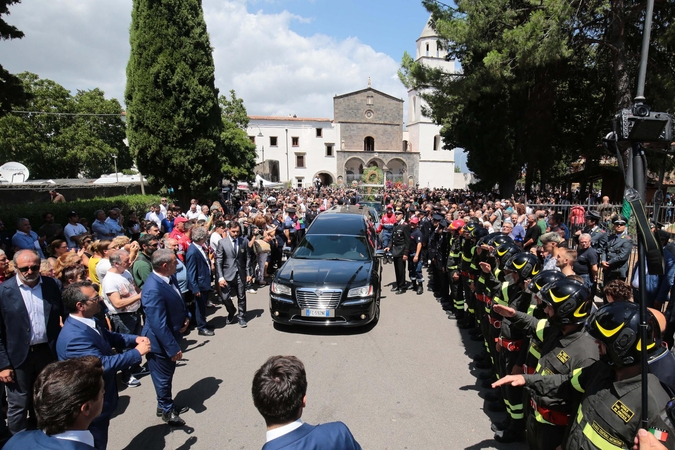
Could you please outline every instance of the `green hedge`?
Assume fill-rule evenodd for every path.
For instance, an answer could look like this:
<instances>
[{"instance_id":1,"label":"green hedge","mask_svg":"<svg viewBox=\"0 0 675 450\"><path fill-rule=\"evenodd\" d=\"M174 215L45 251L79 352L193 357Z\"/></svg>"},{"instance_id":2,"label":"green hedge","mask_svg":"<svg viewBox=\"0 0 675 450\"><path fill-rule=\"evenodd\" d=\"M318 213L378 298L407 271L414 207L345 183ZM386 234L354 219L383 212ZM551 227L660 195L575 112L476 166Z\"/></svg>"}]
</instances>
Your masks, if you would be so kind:
<instances>
[{"instance_id":1,"label":"green hedge","mask_svg":"<svg viewBox=\"0 0 675 450\"><path fill-rule=\"evenodd\" d=\"M68 223L67 214L73 210L77 212L81 218L88 219L90 226L94 219L94 211L101 209L107 211L115 206L121 208L123 216L128 217L129 211L135 211L141 221L153 203L159 204L162 196L156 195L142 195L124 195L112 197L98 197L90 199L71 201L56 204L48 203L34 203L23 205L0 205L0 217L3 221L7 230L14 230L19 218L28 218L34 231L38 229L43 225L42 215L46 212L53 212L56 222L64 226Z\"/></svg>"}]
</instances>

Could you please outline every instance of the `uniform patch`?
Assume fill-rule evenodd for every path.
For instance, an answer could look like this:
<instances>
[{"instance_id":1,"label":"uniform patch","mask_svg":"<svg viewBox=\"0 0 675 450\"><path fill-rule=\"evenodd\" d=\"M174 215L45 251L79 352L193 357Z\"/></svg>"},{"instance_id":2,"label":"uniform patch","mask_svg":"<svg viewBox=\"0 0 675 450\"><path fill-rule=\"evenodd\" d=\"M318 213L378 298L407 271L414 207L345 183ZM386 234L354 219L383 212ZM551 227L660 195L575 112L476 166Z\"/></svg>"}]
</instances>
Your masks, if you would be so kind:
<instances>
[{"instance_id":1,"label":"uniform patch","mask_svg":"<svg viewBox=\"0 0 675 450\"><path fill-rule=\"evenodd\" d=\"M650 432L659 440L663 442L666 442L668 438L668 432L657 428L650 428L649 431Z\"/></svg>"},{"instance_id":2,"label":"uniform patch","mask_svg":"<svg viewBox=\"0 0 675 450\"><path fill-rule=\"evenodd\" d=\"M541 374L545 376L552 375L553 373L551 369L549 368L545 368Z\"/></svg>"},{"instance_id":3,"label":"uniform patch","mask_svg":"<svg viewBox=\"0 0 675 450\"><path fill-rule=\"evenodd\" d=\"M635 413L624 404L620 401L618 401L612 405L612 411L626 423L627 423L634 417Z\"/></svg>"},{"instance_id":4,"label":"uniform patch","mask_svg":"<svg viewBox=\"0 0 675 450\"><path fill-rule=\"evenodd\" d=\"M563 350L562 350L558 353L557 358L560 362L564 364L567 363L570 358L570 356Z\"/></svg>"},{"instance_id":5,"label":"uniform patch","mask_svg":"<svg viewBox=\"0 0 675 450\"><path fill-rule=\"evenodd\" d=\"M624 444L622 440L615 437L609 433L604 429L595 421L591 425L592 429L603 439L609 443L617 447L623 448Z\"/></svg>"}]
</instances>

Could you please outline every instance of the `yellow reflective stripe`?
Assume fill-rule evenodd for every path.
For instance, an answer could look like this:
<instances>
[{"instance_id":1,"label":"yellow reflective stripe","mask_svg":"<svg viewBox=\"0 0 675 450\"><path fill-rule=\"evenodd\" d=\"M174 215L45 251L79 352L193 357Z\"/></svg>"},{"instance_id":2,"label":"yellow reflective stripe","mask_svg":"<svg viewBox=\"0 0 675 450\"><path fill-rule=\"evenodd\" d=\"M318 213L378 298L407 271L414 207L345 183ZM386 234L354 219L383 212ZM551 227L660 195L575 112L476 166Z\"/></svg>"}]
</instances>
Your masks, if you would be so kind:
<instances>
[{"instance_id":1,"label":"yellow reflective stripe","mask_svg":"<svg viewBox=\"0 0 675 450\"><path fill-rule=\"evenodd\" d=\"M543 342L544 338L544 331L548 321L547 319L542 319L538 321L536 328L536 333L535 333L538 339Z\"/></svg>"},{"instance_id":2,"label":"yellow reflective stripe","mask_svg":"<svg viewBox=\"0 0 675 450\"><path fill-rule=\"evenodd\" d=\"M466 262L471 262L472 258L470 257L466 257L463 253L462 255L462 259Z\"/></svg>"},{"instance_id":3,"label":"yellow reflective stripe","mask_svg":"<svg viewBox=\"0 0 675 450\"><path fill-rule=\"evenodd\" d=\"M478 282L482 284L485 284L485 280L481 275L478 279Z\"/></svg>"},{"instance_id":4,"label":"yellow reflective stripe","mask_svg":"<svg viewBox=\"0 0 675 450\"><path fill-rule=\"evenodd\" d=\"M524 414L523 412L519 413L514 413L512 411L509 415L513 420L517 420L524 419Z\"/></svg>"},{"instance_id":5,"label":"yellow reflective stripe","mask_svg":"<svg viewBox=\"0 0 675 450\"><path fill-rule=\"evenodd\" d=\"M536 348L534 345L530 345L529 349L529 353L532 354L538 361L541 357L541 354Z\"/></svg>"},{"instance_id":6,"label":"yellow reflective stripe","mask_svg":"<svg viewBox=\"0 0 675 450\"><path fill-rule=\"evenodd\" d=\"M615 446L609 442L594 430L590 423L586 423L583 428L583 433L586 438L594 445L601 450L622 450L626 447L620 446Z\"/></svg>"},{"instance_id":7,"label":"yellow reflective stripe","mask_svg":"<svg viewBox=\"0 0 675 450\"><path fill-rule=\"evenodd\" d=\"M540 372L541 366L539 362L536 367L535 372L538 373Z\"/></svg>"},{"instance_id":8,"label":"yellow reflective stripe","mask_svg":"<svg viewBox=\"0 0 675 450\"><path fill-rule=\"evenodd\" d=\"M498 297L494 297L493 299L493 303L500 304L498 305L508 306L508 302Z\"/></svg>"},{"instance_id":9,"label":"yellow reflective stripe","mask_svg":"<svg viewBox=\"0 0 675 450\"><path fill-rule=\"evenodd\" d=\"M509 284L508 282L504 282L503 284L502 282L502 294L503 300L506 302L507 306L509 301L508 290Z\"/></svg>"},{"instance_id":10,"label":"yellow reflective stripe","mask_svg":"<svg viewBox=\"0 0 675 450\"><path fill-rule=\"evenodd\" d=\"M570 381L574 389L581 393L585 393L585 389L581 386L579 378L580 378L582 372L582 368L578 368L573 371L571 380Z\"/></svg>"},{"instance_id":11,"label":"yellow reflective stripe","mask_svg":"<svg viewBox=\"0 0 675 450\"><path fill-rule=\"evenodd\" d=\"M580 405L578 409L577 417L576 419L578 424L580 424L582 422L583 418L582 406Z\"/></svg>"},{"instance_id":12,"label":"yellow reflective stripe","mask_svg":"<svg viewBox=\"0 0 675 450\"><path fill-rule=\"evenodd\" d=\"M468 312L472 314L474 314L474 310L472 308L468 308Z\"/></svg>"},{"instance_id":13,"label":"yellow reflective stripe","mask_svg":"<svg viewBox=\"0 0 675 450\"><path fill-rule=\"evenodd\" d=\"M555 425L550 422L546 421L540 413L535 409L534 412L535 420L540 423L551 425Z\"/></svg>"},{"instance_id":14,"label":"yellow reflective stripe","mask_svg":"<svg viewBox=\"0 0 675 450\"><path fill-rule=\"evenodd\" d=\"M531 316L532 316L536 308L536 305L530 304L528 307L527 314Z\"/></svg>"},{"instance_id":15,"label":"yellow reflective stripe","mask_svg":"<svg viewBox=\"0 0 675 450\"><path fill-rule=\"evenodd\" d=\"M501 272L501 269L497 267L494 271L494 274L496 278L498 277Z\"/></svg>"}]
</instances>

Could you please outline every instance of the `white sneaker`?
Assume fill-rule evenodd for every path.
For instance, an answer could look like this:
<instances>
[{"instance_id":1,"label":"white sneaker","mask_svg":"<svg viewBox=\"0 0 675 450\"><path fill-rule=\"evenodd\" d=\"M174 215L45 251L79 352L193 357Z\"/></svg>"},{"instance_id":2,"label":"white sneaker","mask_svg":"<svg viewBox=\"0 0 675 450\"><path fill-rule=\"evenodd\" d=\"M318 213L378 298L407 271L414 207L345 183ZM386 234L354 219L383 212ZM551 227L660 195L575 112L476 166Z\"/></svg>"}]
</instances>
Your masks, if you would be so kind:
<instances>
[{"instance_id":1,"label":"white sneaker","mask_svg":"<svg viewBox=\"0 0 675 450\"><path fill-rule=\"evenodd\" d=\"M132 388L138 387L142 384L141 383L135 376L131 375L128 379L123 382L129 387Z\"/></svg>"},{"instance_id":2,"label":"white sneaker","mask_svg":"<svg viewBox=\"0 0 675 450\"><path fill-rule=\"evenodd\" d=\"M246 292L250 294L256 294L257 292L257 290L256 289L251 287L252 288L247 289L247 291Z\"/></svg>"}]
</instances>

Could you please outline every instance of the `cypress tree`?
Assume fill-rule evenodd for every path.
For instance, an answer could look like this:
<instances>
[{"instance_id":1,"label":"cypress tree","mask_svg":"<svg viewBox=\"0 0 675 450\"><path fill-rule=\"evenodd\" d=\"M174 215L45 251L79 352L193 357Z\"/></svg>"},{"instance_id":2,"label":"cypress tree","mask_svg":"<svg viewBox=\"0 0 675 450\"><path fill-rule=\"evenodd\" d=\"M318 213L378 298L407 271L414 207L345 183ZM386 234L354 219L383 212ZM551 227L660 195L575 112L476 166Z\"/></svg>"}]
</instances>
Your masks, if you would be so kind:
<instances>
[{"instance_id":1,"label":"cypress tree","mask_svg":"<svg viewBox=\"0 0 675 450\"><path fill-rule=\"evenodd\" d=\"M134 0L130 33L131 53L127 68L126 97L129 146L142 174L149 177L150 182L163 188L172 188L182 202L215 187L220 175L222 146L221 135L223 128L215 80L212 52L200 0Z\"/></svg>"}]
</instances>

